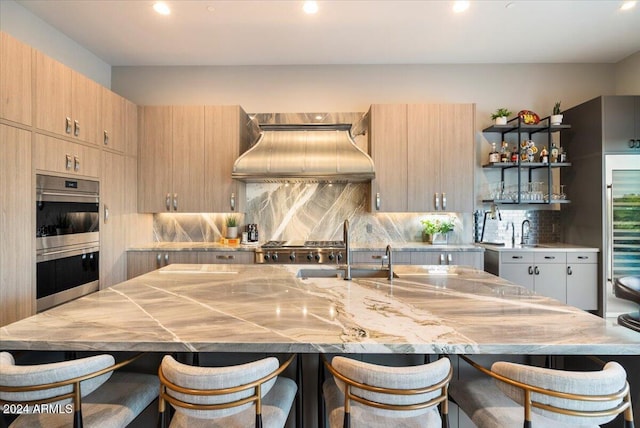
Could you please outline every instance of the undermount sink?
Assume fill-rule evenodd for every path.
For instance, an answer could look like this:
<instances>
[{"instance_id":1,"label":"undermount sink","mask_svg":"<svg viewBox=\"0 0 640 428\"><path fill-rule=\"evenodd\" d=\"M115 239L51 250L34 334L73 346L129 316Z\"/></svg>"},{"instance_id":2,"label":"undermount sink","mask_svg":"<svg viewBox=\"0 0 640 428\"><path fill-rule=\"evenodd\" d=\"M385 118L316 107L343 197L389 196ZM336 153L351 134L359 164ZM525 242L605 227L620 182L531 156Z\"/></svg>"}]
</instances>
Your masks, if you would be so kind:
<instances>
[{"instance_id":1,"label":"undermount sink","mask_svg":"<svg viewBox=\"0 0 640 428\"><path fill-rule=\"evenodd\" d=\"M345 268L327 269L317 269L309 268L307 269L300 269L297 274L297 278L344 278L345 274ZM351 268L351 276L353 279L362 278L388 278L388 270L384 269ZM394 273L393 278L399 277Z\"/></svg>"}]
</instances>

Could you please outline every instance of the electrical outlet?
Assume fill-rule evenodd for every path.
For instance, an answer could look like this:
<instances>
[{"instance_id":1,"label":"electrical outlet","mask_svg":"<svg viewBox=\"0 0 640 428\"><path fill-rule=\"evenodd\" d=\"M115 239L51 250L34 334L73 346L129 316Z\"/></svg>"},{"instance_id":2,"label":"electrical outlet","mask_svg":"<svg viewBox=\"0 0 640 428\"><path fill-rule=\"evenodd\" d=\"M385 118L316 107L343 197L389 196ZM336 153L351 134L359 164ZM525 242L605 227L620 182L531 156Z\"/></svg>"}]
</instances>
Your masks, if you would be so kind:
<instances>
[{"instance_id":1,"label":"electrical outlet","mask_svg":"<svg viewBox=\"0 0 640 428\"><path fill-rule=\"evenodd\" d=\"M368 233L372 233L372 229L373 229L371 224L367 224L366 227L366 232Z\"/></svg>"}]
</instances>

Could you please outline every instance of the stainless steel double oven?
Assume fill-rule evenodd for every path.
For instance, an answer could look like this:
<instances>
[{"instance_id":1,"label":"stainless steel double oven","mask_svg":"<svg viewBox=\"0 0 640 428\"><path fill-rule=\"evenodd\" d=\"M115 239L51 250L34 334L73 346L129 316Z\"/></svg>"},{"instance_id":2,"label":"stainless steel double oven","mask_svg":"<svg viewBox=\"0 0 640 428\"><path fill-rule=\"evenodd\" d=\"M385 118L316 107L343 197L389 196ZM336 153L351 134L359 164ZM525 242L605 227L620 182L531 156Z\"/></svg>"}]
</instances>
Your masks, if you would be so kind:
<instances>
[{"instance_id":1,"label":"stainless steel double oven","mask_svg":"<svg viewBox=\"0 0 640 428\"><path fill-rule=\"evenodd\" d=\"M41 311L97 290L99 285L99 182L90 180L37 174L36 179L36 215L37 311Z\"/></svg>"}]
</instances>

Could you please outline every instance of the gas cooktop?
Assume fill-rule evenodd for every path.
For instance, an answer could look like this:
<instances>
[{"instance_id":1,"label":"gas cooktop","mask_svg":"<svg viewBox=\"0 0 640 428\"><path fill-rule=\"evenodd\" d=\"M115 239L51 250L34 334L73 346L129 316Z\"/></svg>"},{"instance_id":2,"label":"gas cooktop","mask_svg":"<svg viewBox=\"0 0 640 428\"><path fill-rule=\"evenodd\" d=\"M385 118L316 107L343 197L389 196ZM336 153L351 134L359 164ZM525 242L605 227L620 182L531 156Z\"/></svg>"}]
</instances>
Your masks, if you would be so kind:
<instances>
[{"instance_id":1,"label":"gas cooktop","mask_svg":"<svg viewBox=\"0 0 640 428\"><path fill-rule=\"evenodd\" d=\"M288 241L269 241L262 245L262 248L268 248L272 249L276 248L283 248L287 249L294 248L313 248L311 249L320 248L344 248L345 246L344 241L324 241L320 240L316 241L311 241L292 240Z\"/></svg>"},{"instance_id":2,"label":"gas cooktop","mask_svg":"<svg viewBox=\"0 0 640 428\"><path fill-rule=\"evenodd\" d=\"M327 263L337 263L343 259L343 252L345 248L345 241L293 241L268 241L256 250L255 263L287 263L291 264L312 263L326 264Z\"/></svg>"}]
</instances>

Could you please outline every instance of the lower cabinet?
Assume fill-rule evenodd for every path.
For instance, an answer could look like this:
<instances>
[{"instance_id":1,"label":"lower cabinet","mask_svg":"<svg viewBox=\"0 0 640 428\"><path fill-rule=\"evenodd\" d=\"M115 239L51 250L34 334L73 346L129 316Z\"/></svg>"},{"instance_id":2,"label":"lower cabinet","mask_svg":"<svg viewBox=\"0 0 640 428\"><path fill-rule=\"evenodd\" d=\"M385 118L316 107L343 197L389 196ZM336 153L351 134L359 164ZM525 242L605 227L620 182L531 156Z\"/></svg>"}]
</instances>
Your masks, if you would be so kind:
<instances>
[{"instance_id":1,"label":"lower cabinet","mask_svg":"<svg viewBox=\"0 0 640 428\"><path fill-rule=\"evenodd\" d=\"M484 260L483 254L482 250L474 251L448 250L444 250L426 251L413 251L409 250L401 251L393 250L393 264L404 265L462 265L469 266L483 270ZM352 263L357 264L386 264L385 254L385 250L358 251L356 250L352 252Z\"/></svg>"},{"instance_id":2,"label":"lower cabinet","mask_svg":"<svg viewBox=\"0 0 640 428\"><path fill-rule=\"evenodd\" d=\"M254 264L254 251L161 251L151 250L149 251L127 251L127 278L130 279L173 263L192 264Z\"/></svg>"},{"instance_id":3,"label":"lower cabinet","mask_svg":"<svg viewBox=\"0 0 640 428\"><path fill-rule=\"evenodd\" d=\"M597 310L597 252L537 251L495 251L487 250L485 254L485 270L509 281L523 286L537 293L585 310Z\"/></svg>"}]
</instances>

